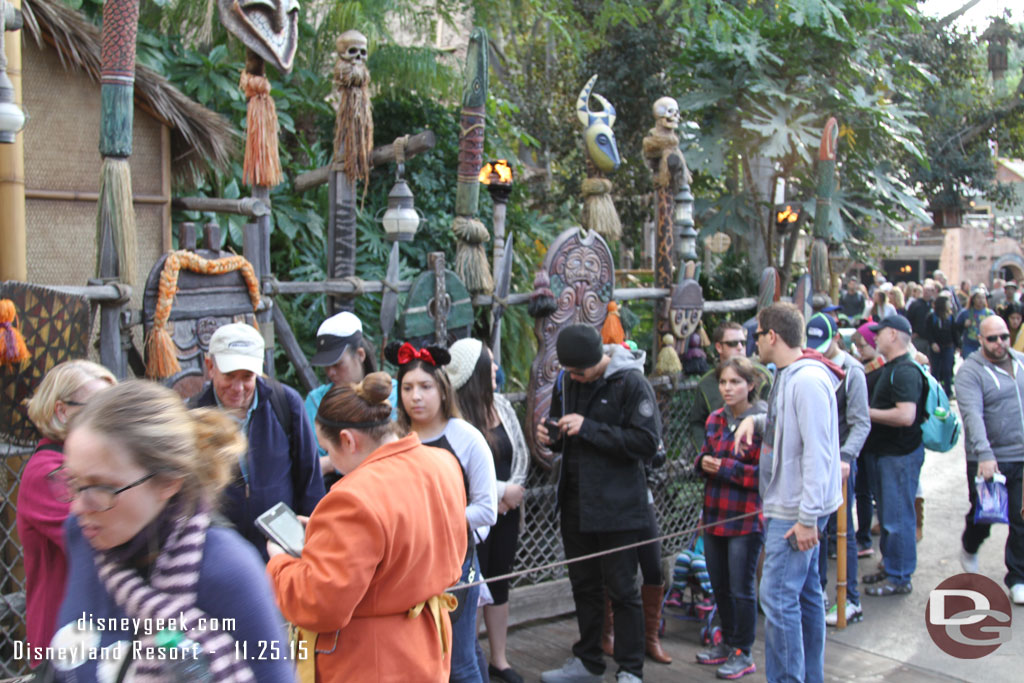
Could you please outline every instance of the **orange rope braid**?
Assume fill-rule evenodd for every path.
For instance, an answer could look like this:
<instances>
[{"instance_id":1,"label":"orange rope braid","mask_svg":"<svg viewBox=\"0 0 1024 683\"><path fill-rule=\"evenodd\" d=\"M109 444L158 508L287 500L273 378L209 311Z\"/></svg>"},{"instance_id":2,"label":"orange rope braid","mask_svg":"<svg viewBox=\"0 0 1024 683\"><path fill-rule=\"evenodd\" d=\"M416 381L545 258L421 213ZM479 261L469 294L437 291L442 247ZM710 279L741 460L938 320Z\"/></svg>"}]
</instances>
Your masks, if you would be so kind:
<instances>
[{"instance_id":1,"label":"orange rope braid","mask_svg":"<svg viewBox=\"0 0 1024 683\"><path fill-rule=\"evenodd\" d=\"M251 263L242 256L232 256L214 260L205 259L193 252L181 250L169 253L161 272L153 324L146 341L147 367L146 377L157 379L166 378L180 371L173 341L166 327L176 293L179 273L182 269L203 274L218 275L240 270L246 283L253 310L257 310L261 300L259 283Z\"/></svg>"},{"instance_id":2,"label":"orange rope braid","mask_svg":"<svg viewBox=\"0 0 1024 683\"><path fill-rule=\"evenodd\" d=\"M281 183L283 179L278 150L278 136L279 126L275 103L270 94L271 86L268 78L243 71L240 78L240 87L244 92L248 101L247 110L247 125L245 151L243 163L243 182L250 187L254 185L272 187Z\"/></svg>"}]
</instances>

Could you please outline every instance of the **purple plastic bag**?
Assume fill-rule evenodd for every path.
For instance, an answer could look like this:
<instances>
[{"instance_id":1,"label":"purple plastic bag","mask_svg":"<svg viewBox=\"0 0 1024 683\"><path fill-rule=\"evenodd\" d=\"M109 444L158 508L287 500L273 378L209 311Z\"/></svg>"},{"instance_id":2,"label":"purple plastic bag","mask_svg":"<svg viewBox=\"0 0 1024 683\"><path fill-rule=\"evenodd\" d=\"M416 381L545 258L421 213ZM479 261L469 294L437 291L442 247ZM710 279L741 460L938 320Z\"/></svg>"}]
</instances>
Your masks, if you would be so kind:
<instances>
[{"instance_id":1,"label":"purple plastic bag","mask_svg":"<svg viewBox=\"0 0 1024 683\"><path fill-rule=\"evenodd\" d=\"M974 524L994 524L999 523L1008 524L1008 495L1005 483L1006 479L1004 475L996 473L991 480L986 480L980 477L975 478L975 484L977 496L977 503L975 507Z\"/></svg>"}]
</instances>

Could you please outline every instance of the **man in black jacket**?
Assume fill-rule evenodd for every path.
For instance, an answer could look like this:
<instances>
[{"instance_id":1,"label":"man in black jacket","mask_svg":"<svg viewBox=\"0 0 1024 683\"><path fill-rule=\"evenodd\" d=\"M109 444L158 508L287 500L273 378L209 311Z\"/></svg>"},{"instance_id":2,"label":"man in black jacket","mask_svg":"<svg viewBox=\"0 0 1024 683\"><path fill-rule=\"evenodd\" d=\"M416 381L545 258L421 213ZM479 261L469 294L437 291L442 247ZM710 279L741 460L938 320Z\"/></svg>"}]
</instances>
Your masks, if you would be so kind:
<instances>
[{"instance_id":1,"label":"man in black jacket","mask_svg":"<svg viewBox=\"0 0 1024 683\"><path fill-rule=\"evenodd\" d=\"M655 454L662 434L656 396L643 374L643 354L636 355L622 346L603 347L598 331L592 326L576 323L560 331L556 348L563 369L552 396L550 423L537 425L537 439L562 453L558 491L563 541L567 560L636 542L647 523L647 490L644 466ZM607 587L614 614L614 658L619 667L617 681L624 683L641 680L644 655L644 628L641 601L636 579L638 560L635 548L568 565L580 634L571 658L562 669L542 673L541 680L546 683L570 683L600 681L605 668L601 649L604 591Z\"/></svg>"}]
</instances>

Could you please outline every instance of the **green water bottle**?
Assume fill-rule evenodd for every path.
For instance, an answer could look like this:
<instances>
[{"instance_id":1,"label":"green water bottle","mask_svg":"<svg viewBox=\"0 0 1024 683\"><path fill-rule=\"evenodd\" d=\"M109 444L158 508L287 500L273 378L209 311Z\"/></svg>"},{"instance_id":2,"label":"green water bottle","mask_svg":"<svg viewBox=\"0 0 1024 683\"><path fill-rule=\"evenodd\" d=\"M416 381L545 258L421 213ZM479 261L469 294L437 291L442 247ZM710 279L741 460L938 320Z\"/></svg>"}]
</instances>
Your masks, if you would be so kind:
<instances>
[{"instance_id":1,"label":"green water bottle","mask_svg":"<svg viewBox=\"0 0 1024 683\"><path fill-rule=\"evenodd\" d=\"M949 414L948 410L941 406L937 406L934 411L933 416L938 419L942 421L946 420Z\"/></svg>"},{"instance_id":2,"label":"green water bottle","mask_svg":"<svg viewBox=\"0 0 1024 683\"><path fill-rule=\"evenodd\" d=\"M168 651L163 666L167 681L177 683L211 683L215 680L209 669L207 657L199 645L179 631L165 629L158 632L154 639L157 646Z\"/></svg>"}]
</instances>

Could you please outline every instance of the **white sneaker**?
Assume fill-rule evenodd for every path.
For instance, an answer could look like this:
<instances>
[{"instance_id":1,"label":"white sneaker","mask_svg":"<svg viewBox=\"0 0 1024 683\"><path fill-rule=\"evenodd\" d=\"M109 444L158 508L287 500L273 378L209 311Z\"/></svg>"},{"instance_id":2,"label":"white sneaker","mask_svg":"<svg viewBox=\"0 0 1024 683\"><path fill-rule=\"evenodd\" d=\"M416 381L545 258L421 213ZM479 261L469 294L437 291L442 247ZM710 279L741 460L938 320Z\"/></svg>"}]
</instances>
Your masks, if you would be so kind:
<instances>
[{"instance_id":1,"label":"white sneaker","mask_svg":"<svg viewBox=\"0 0 1024 683\"><path fill-rule=\"evenodd\" d=\"M863 611L861 606L847 601L845 606L846 620L848 624L861 621L863 617ZM837 626L838 622L838 604L831 607L826 614L825 620L826 626Z\"/></svg>"},{"instance_id":2,"label":"white sneaker","mask_svg":"<svg viewBox=\"0 0 1024 683\"><path fill-rule=\"evenodd\" d=\"M561 669L551 670L543 672L540 677L541 683L601 683L603 676L598 674L593 674L586 669L580 659L576 657L571 657L566 662Z\"/></svg>"},{"instance_id":3,"label":"white sneaker","mask_svg":"<svg viewBox=\"0 0 1024 683\"><path fill-rule=\"evenodd\" d=\"M960 562L964 572L977 574L979 571L978 557L977 553L971 554L961 547L960 552Z\"/></svg>"},{"instance_id":4,"label":"white sneaker","mask_svg":"<svg viewBox=\"0 0 1024 683\"><path fill-rule=\"evenodd\" d=\"M1015 584L1010 589L1010 596L1013 604L1024 605L1024 584Z\"/></svg>"}]
</instances>

